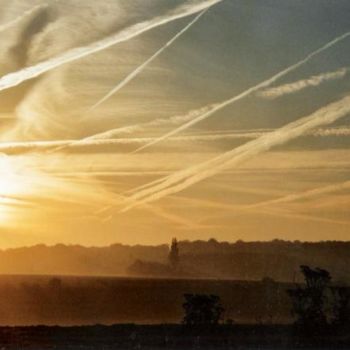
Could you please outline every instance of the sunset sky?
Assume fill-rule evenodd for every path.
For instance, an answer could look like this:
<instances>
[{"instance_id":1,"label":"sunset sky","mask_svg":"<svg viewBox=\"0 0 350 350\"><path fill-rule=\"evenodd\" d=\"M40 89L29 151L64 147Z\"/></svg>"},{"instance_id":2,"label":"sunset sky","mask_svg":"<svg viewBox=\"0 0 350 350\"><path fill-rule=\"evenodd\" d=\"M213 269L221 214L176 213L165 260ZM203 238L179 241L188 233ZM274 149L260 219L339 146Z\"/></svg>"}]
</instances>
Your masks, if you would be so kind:
<instances>
[{"instance_id":1,"label":"sunset sky","mask_svg":"<svg viewBox=\"0 0 350 350\"><path fill-rule=\"evenodd\" d=\"M118 242L128 244L157 244L167 242L173 237L192 240L214 238L227 241L284 239L293 240L349 240L350 229L350 2L346 0L78 0L0 0L0 248L28 245L64 243L101 246Z\"/></svg>"}]
</instances>

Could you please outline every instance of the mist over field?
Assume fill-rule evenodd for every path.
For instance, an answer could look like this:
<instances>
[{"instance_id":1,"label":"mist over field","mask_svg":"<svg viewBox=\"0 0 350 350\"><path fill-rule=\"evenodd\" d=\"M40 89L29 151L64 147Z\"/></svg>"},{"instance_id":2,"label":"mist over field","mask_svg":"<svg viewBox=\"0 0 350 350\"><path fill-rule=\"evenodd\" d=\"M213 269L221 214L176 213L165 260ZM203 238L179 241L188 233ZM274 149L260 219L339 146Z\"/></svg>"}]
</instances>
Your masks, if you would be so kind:
<instances>
[{"instance_id":1,"label":"mist over field","mask_svg":"<svg viewBox=\"0 0 350 350\"><path fill-rule=\"evenodd\" d=\"M0 251L0 274L39 275L105 276L167 278L171 277L180 278L202 278L258 281L268 277L280 282L301 282L303 277L300 271L300 265L321 266L332 271L333 279L344 282L350 282L350 258L349 253L350 243L342 242L289 242L285 241L257 242L247 242L239 241L235 243L221 242L212 239L208 241L182 241L178 243L181 269L175 272L167 268L168 264L169 246L165 244L157 246L131 246L116 244L106 247L91 247L58 245L52 246L41 245Z\"/></svg>"},{"instance_id":2,"label":"mist over field","mask_svg":"<svg viewBox=\"0 0 350 350\"><path fill-rule=\"evenodd\" d=\"M350 2L346 0L0 0L0 349L227 349L333 349L350 347L350 215L350 117Z\"/></svg>"},{"instance_id":3,"label":"mist over field","mask_svg":"<svg viewBox=\"0 0 350 350\"><path fill-rule=\"evenodd\" d=\"M226 316L233 319L237 322L254 324L258 321L281 323L290 323L292 319L290 312L290 303L286 294L287 284L264 282L245 282L205 280L189 280L137 278L77 277L57 276L53 277L37 276L30 277L18 276L0 277L1 314L0 319L0 326L60 325L65 326L90 325L101 324L109 325L116 324L180 324L183 317L183 311L184 293L204 293L220 295L226 309ZM268 294L269 302L259 296Z\"/></svg>"}]
</instances>

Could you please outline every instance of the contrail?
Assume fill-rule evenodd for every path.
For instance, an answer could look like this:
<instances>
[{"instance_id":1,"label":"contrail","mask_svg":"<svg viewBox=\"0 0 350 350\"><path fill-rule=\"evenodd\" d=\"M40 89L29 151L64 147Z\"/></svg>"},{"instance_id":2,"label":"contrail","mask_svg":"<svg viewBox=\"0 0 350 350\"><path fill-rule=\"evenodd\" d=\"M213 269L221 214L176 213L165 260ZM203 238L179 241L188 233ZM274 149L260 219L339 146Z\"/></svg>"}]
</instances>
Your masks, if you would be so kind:
<instances>
[{"instance_id":1,"label":"contrail","mask_svg":"<svg viewBox=\"0 0 350 350\"><path fill-rule=\"evenodd\" d=\"M88 144L97 140L102 141L111 139L118 135L125 134L129 134L133 132L135 132L142 128L143 127L139 124L134 124L136 125L132 125L124 127L112 129L107 131L96 134L77 140L71 141L67 143L65 143L55 148L50 153L54 153L62 151L68 148L78 146L82 146Z\"/></svg>"},{"instance_id":2,"label":"contrail","mask_svg":"<svg viewBox=\"0 0 350 350\"><path fill-rule=\"evenodd\" d=\"M252 208L254 212L259 213L263 213L263 214L297 219L304 220L329 223L343 225L349 225L350 223L349 221L342 221L330 219L314 216L296 213L290 211L282 210L274 208L273 209L267 208L255 208L257 209ZM244 211L240 215L245 213L244 207L236 205L204 200L185 198L186 201L191 201L199 205L203 205L209 207L218 209L227 210L231 212L237 214L237 211ZM207 221L208 217L198 222L199 224L204 221Z\"/></svg>"},{"instance_id":3,"label":"contrail","mask_svg":"<svg viewBox=\"0 0 350 350\"><path fill-rule=\"evenodd\" d=\"M248 209L252 208L256 208L269 205L292 202L302 199L312 198L313 197L318 196L329 193L339 191L345 189L350 188L350 181L346 181L344 182L330 185L314 189L300 193L293 193L286 196L280 198L272 199L271 200L258 203L244 207Z\"/></svg>"},{"instance_id":4,"label":"contrail","mask_svg":"<svg viewBox=\"0 0 350 350\"><path fill-rule=\"evenodd\" d=\"M125 145L145 144L155 139L154 137L141 137L137 138L124 138L102 139L93 139L87 140L83 143L78 140L64 140L42 141L26 141L4 142L0 142L0 152L13 151L24 151L49 150L53 148L56 150L59 148L67 150L70 149L77 149L94 146ZM249 139L256 138L267 133L265 132L250 132L246 133L228 133L222 134L220 133L179 136L169 139L175 142L184 142L207 141L238 139Z\"/></svg>"},{"instance_id":5,"label":"contrail","mask_svg":"<svg viewBox=\"0 0 350 350\"><path fill-rule=\"evenodd\" d=\"M168 220L173 223L179 225L184 226L191 229L197 229L205 227L203 226L205 225L200 225L193 222L177 215L169 213L160 207L156 207L148 204L145 204L142 208L146 210L151 212L157 216L164 219ZM108 211L113 208L113 204L102 209L95 212L95 215L102 216L103 220L101 221L106 222L112 219L113 215L111 212L108 216ZM122 200L126 198L120 196Z\"/></svg>"},{"instance_id":6,"label":"contrail","mask_svg":"<svg viewBox=\"0 0 350 350\"><path fill-rule=\"evenodd\" d=\"M168 212L162 208L147 204L145 204L141 208L153 213L155 215L161 218L168 220L173 223L179 225L184 226L188 228L193 229L203 228L204 225L199 225L191 221L184 218ZM113 204L99 210L94 213L96 216L100 217L102 222L110 221L113 217L112 213L109 213L109 210L113 208ZM126 198L120 195L115 195L119 200L119 205Z\"/></svg>"},{"instance_id":7,"label":"contrail","mask_svg":"<svg viewBox=\"0 0 350 350\"><path fill-rule=\"evenodd\" d=\"M268 99L272 99L289 94L292 94L307 88L310 87L314 87L318 86L324 82L344 78L347 73L349 72L349 68L342 68L336 71L324 73L317 75L313 76L309 78L290 83L275 87L263 90L257 94L260 96Z\"/></svg>"},{"instance_id":8,"label":"contrail","mask_svg":"<svg viewBox=\"0 0 350 350\"><path fill-rule=\"evenodd\" d=\"M323 129L315 130L315 132L311 135L316 136L320 136L324 137L329 136L350 136L350 128L348 127L337 127L333 128Z\"/></svg>"},{"instance_id":9,"label":"contrail","mask_svg":"<svg viewBox=\"0 0 350 350\"><path fill-rule=\"evenodd\" d=\"M141 131L147 127L167 125L175 125L185 120L185 118L178 116L166 119L162 118L147 122L113 129L103 132L78 140L74 140L70 146L83 145L84 143L88 143L93 140L110 140L119 135L128 134ZM243 138L254 138L275 130L273 129L256 129L254 130L246 130L236 131L238 130L226 131L221 133L211 133L206 137L203 135L197 135L198 140L218 139ZM350 135L350 128L344 127L333 127L335 128L319 129L309 133L311 136L345 136ZM179 136L170 138L173 140L182 140L185 138L190 138L190 136L184 136L182 137ZM186 117L186 121L195 117L192 114L190 118ZM153 141L157 138L150 138L149 141ZM197 136L191 135L194 139ZM145 137L143 141L146 141Z\"/></svg>"},{"instance_id":10,"label":"contrail","mask_svg":"<svg viewBox=\"0 0 350 350\"><path fill-rule=\"evenodd\" d=\"M259 154L267 151L276 146L281 145L302 135L310 130L320 126L330 124L346 116L350 111L350 96L346 96L340 100L318 110L309 116L302 118L266 135L264 135L256 139L203 163L178 172L170 176L164 178L162 183L138 192L130 197L133 202L123 210L126 211L136 206L134 202L145 203L152 202L170 194L176 193L185 189L190 186L207 178L215 175L225 169L239 164Z\"/></svg>"},{"instance_id":11,"label":"contrail","mask_svg":"<svg viewBox=\"0 0 350 350\"><path fill-rule=\"evenodd\" d=\"M239 205L225 204L208 201L193 199L186 198L186 200L198 201L200 205L202 201L210 206L213 206L219 208L232 210L237 211L244 211L253 209L257 209L261 207L264 207L276 204L293 202L299 200L311 198L322 195L331 193L350 188L350 181L345 181L345 182L333 184L301 192L291 194L274 199L256 203L254 204L241 206Z\"/></svg>"},{"instance_id":12,"label":"contrail","mask_svg":"<svg viewBox=\"0 0 350 350\"><path fill-rule=\"evenodd\" d=\"M89 136L75 141L68 145L63 145L52 150L52 154L65 149L69 146L82 145L89 142L93 140L98 140L111 139L119 135L124 134L128 134L144 130L145 128L157 126L168 125L176 125L180 124L185 121L191 120L201 114L209 108L204 106L204 108L193 111L189 113L185 116L175 116L168 118L159 118L152 120L148 122L140 123L126 126L112 129Z\"/></svg>"},{"instance_id":13,"label":"contrail","mask_svg":"<svg viewBox=\"0 0 350 350\"><path fill-rule=\"evenodd\" d=\"M160 126L167 125L177 125L181 123L195 118L201 114L208 110L208 107L203 107L203 108L193 111L184 116L182 115L173 116L169 118L158 118L147 122L136 124L126 126L112 129L81 139L79 142L83 142L87 140L98 139L109 139L121 134L126 134L141 131L148 127Z\"/></svg>"},{"instance_id":14,"label":"contrail","mask_svg":"<svg viewBox=\"0 0 350 350\"><path fill-rule=\"evenodd\" d=\"M79 47L69 50L62 54L37 64L3 76L0 80L0 91L16 86L27 80L37 77L46 72L70 62L72 62L110 47L116 44L127 41L147 31L175 20L191 15L208 8L222 1L223 0L205 0L201 1L191 1L190 3L181 5L170 11L166 15L158 16L153 19L144 21L133 25L115 34L86 46Z\"/></svg>"},{"instance_id":15,"label":"contrail","mask_svg":"<svg viewBox=\"0 0 350 350\"><path fill-rule=\"evenodd\" d=\"M92 138L83 140L63 140L41 141L27 141L5 142L0 142L0 152L7 153L45 151L54 150L52 151L63 150L67 150L82 149L86 147L99 147L108 146L145 144L157 139L154 137L138 137L134 138L113 138L109 139L99 138L98 139ZM229 131L202 133L171 137L169 140L173 142L195 142L200 141L207 142L211 142L227 140L256 139L261 136L266 135L276 130L277 129L257 129L255 130ZM332 128L321 128L304 133L305 136L321 137L327 137L331 136L340 137L350 136L350 127L334 127Z\"/></svg>"},{"instance_id":16,"label":"contrail","mask_svg":"<svg viewBox=\"0 0 350 350\"><path fill-rule=\"evenodd\" d=\"M208 118L215 113L229 105L230 105L254 93L263 88L267 87L278 80L280 78L295 70L306 63L314 57L319 54L323 52L334 45L350 36L350 32L346 32L314 51L309 54L303 59L274 75L270 78L260 83L229 99L220 103L217 103L209 107L207 111L196 118L167 133L156 140L137 149L131 153L136 153L160 142L198 123L199 122Z\"/></svg>"},{"instance_id":17,"label":"contrail","mask_svg":"<svg viewBox=\"0 0 350 350\"><path fill-rule=\"evenodd\" d=\"M306 199L321 195L330 193L350 188L350 181L345 181L345 182L333 184L309 190L299 193L294 193L278 198L266 201L261 202L243 207L245 209L257 208L276 204L292 202L303 199Z\"/></svg>"},{"instance_id":18,"label":"contrail","mask_svg":"<svg viewBox=\"0 0 350 350\"><path fill-rule=\"evenodd\" d=\"M31 16L33 14L38 10L40 9L47 8L48 6L48 4L40 4L42 5L37 5L26 11L21 15L13 20L6 23L2 25L0 25L0 33L9 29L15 26L19 23L24 19Z\"/></svg>"},{"instance_id":19,"label":"contrail","mask_svg":"<svg viewBox=\"0 0 350 350\"><path fill-rule=\"evenodd\" d=\"M350 221L337 220L325 218L326 217L321 217L310 215L291 212L279 209L273 208L275 209L263 210L265 209L260 209L261 212L268 215L290 218L295 220L296 219L303 220L308 222L312 221L321 222L332 224L343 225L350 225Z\"/></svg>"},{"instance_id":20,"label":"contrail","mask_svg":"<svg viewBox=\"0 0 350 350\"><path fill-rule=\"evenodd\" d=\"M180 37L192 27L204 14L208 9L208 8L201 12L170 40L150 57L143 63L133 71L124 79L116 86L101 99L91 107L88 111L89 112L93 110L99 106L115 94L125 86L131 81L140 73L164 51L169 47Z\"/></svg>"}]
</instances>

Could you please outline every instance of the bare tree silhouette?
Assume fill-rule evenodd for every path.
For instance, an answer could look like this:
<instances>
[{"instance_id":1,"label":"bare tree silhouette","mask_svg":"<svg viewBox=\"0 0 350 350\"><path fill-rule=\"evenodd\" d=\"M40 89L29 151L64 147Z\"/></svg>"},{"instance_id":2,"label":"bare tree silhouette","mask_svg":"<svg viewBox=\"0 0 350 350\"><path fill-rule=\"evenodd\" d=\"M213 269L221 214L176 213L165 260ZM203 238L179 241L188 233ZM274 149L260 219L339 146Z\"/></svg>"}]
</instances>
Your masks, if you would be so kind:
<instances>
[{"instance_id":1,"label":"bare tree silhouette","mask_svg":"<svg viewBox=\"0 0 350 350\"><path fill-rule=\"evenodd\" d=\"M313 269L304 265L300 266L301 271L304 276L306 287L297 286L293 289L287 290L292 300L293 306L293 314L297 316L297 320L296 323L304 328L304 330L309 329L319 329L324 327L327 325L326 304L327 295L326 293L330 283L331 277L328 271L317 268Z\"/></svg>"},{"instance_id":2,"label":"bare tree silhouette","mask_svg":"<svg viewBox=\"0 0 350 350\"><path fill-rule=\"evenodd\" d=\"M350 297L350 291L348 287L331 285L331 274L326 270L318 268L313 269L303 264L300 268L305 280L305 287L297 286L293 289L287 290L293 302L293 312L297 317L296 324L302 327L300 329L306 332L313 331L319 332L331 326L333 330L338 330L350 325L350 315L349 311Z\"/></svg>"},{"instance_id":3,"label":"bare tree silhouette","mask_svg":"<svg viewBox=\"0 0 350 350\"><path fill-rule=\"evenodd\" d=\"M170 249L168 258L171 268L175 271L178 269L179 263L180 262L179 253L178 243L176 238L173 238Z\"/></svg>"}]
</instances>

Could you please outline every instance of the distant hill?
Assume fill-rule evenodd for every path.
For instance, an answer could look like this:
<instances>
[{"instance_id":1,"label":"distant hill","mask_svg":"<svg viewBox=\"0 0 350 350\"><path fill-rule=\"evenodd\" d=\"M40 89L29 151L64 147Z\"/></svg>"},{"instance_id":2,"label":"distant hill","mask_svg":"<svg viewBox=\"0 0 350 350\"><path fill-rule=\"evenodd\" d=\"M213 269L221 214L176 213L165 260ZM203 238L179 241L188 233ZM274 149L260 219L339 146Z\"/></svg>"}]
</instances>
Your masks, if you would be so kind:
<instances>
[{"instance_id":1,"label":"distant hill","mask_svg":"<svg viewBox=\"0 0 350 350\"><path fill-rule=\"evenodd\" d=\"M321 267L329 270L336 281L350 281L350 242L340 242L332 241L312 243L308 242L289 242L277 240L266 242L245 242L239 241L235 243L221 242L212 239L208 241L183 241L179 242L181 270L192 277L246 280L259 280L265 277L269 277L277 281L293 282L302 280L298 268L302 264ZM165 277L169 270L165 268L169 249L167 245L151 246L128 246L120 244L116 244L106 247L96 247L68 246L60 244L53 246L38 245L36 246L4 250L0 251L0 273L5 274L88 275L112 275L127 276L132 269L132 275ZM152 266L158 272L153 276ZM135 264L139 260L141 263Z\"/></svg>"}]
</instances>

